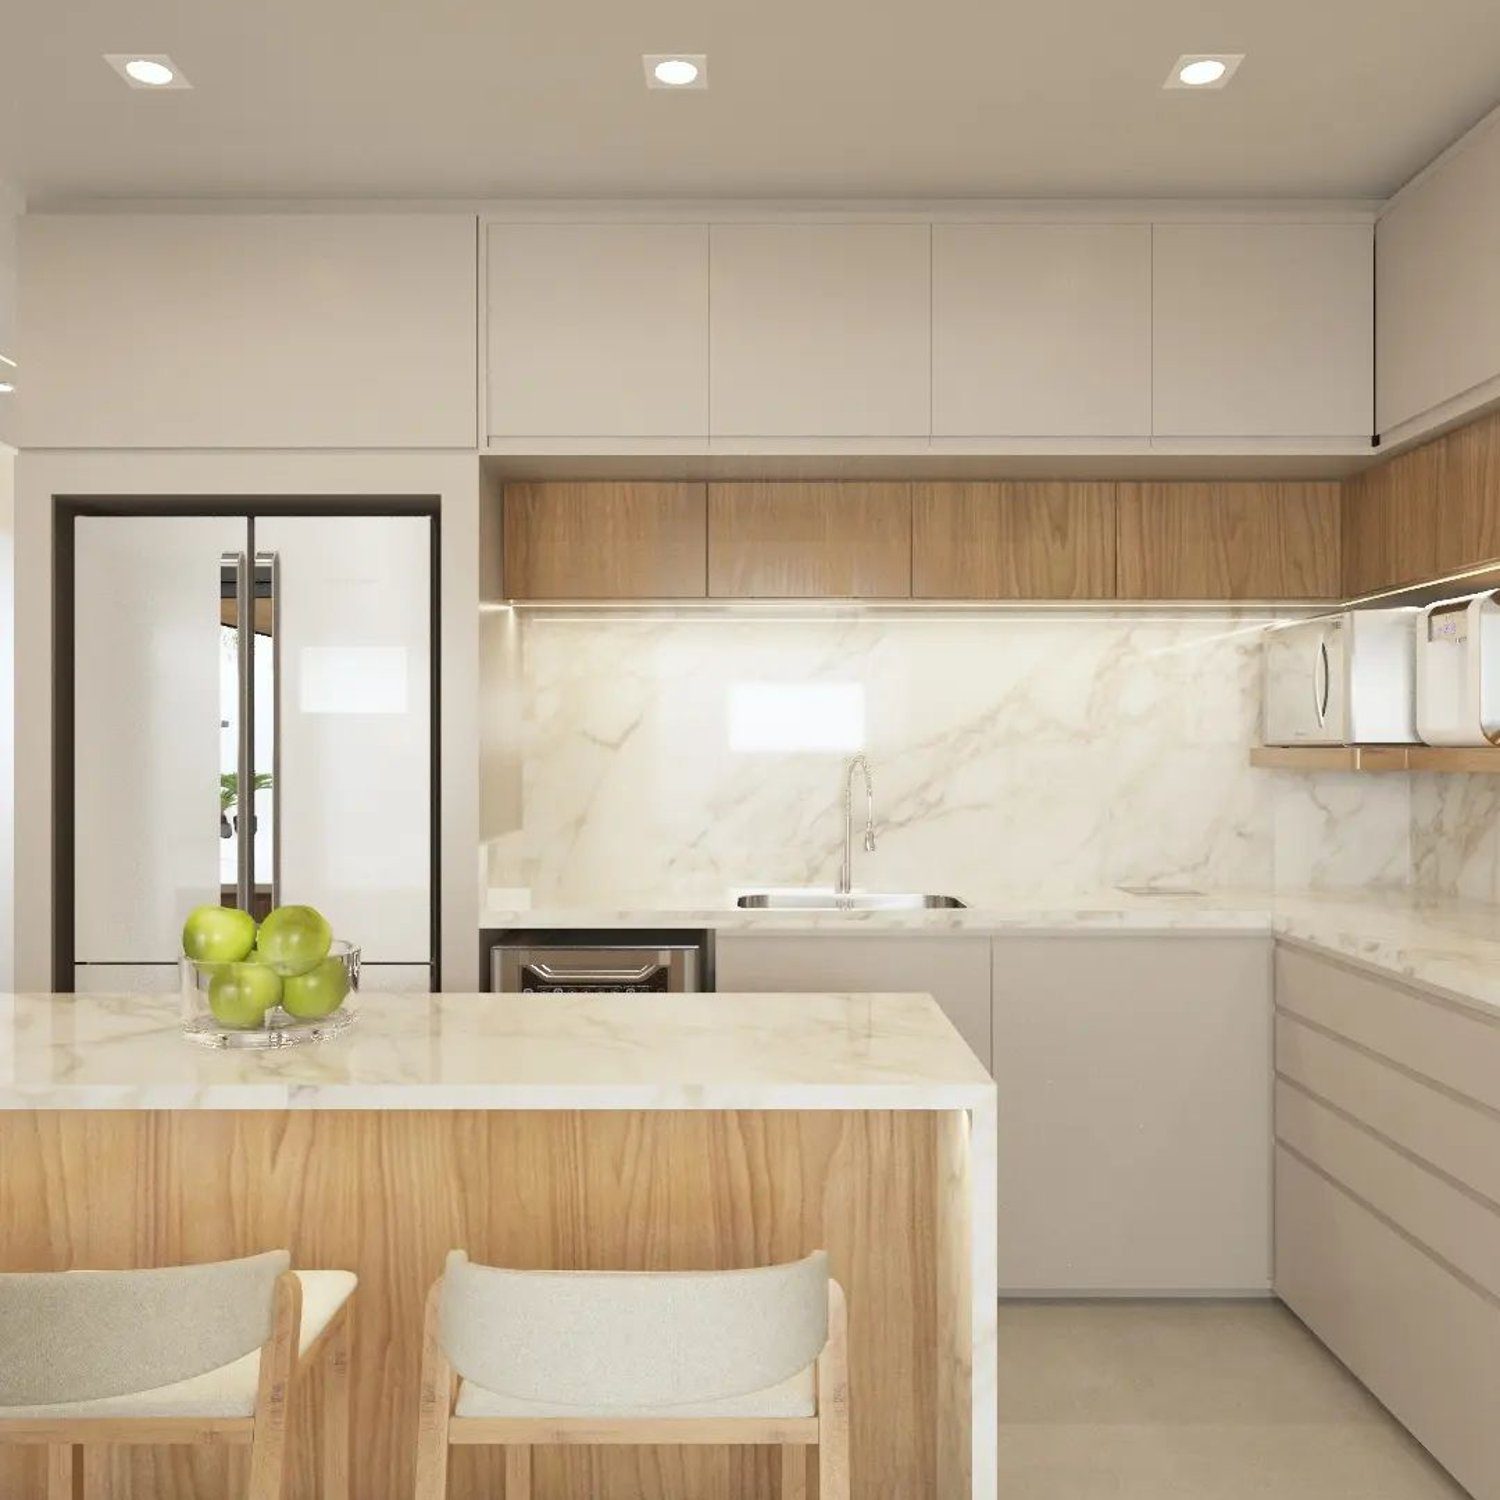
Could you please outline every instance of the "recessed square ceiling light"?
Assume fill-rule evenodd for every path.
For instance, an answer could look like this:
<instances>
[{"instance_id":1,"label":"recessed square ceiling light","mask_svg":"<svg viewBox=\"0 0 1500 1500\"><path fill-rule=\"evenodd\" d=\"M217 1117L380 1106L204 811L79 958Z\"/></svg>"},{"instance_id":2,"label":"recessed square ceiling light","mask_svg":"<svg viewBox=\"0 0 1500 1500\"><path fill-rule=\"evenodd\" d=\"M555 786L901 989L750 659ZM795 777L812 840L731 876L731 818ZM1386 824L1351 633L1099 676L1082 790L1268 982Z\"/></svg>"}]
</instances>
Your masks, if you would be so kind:
<instances>
[{"instance_id":1,"label":"recessed square ceiling light","mask_svg":"<svg viewBox=\"0 0 1500 1500\"><path fill-rule=\"evenodd\" d=\"M1183 54L1173 65L1163 85L1164 89L1198 91L1224 88L1234 76L1245 54Z\"/></svg>"},{"instance_id":2,"label":"recessed square ceiling light","mask_svg":"<svg viewBox=\"0 0 1500 1500\"><path fill-rule=\"evenodd\" d=\"M643 54L643 64L647 88L675 91L694 89L702 90L708 87L707 59L705 54L674 53L670 54Z\"/></svg>"},{"instance_id":3,"label":"recessed square ceiling light","mask_svg":"<svg viewBox=\"0 0 1500 1500\"><path fill-rule=\"evenodd\" d=\"M165 54L135 53L104 54L105 61L133 88L156 91L192 88L191 84L177 65Z\"/></svg>"}]
</instances>

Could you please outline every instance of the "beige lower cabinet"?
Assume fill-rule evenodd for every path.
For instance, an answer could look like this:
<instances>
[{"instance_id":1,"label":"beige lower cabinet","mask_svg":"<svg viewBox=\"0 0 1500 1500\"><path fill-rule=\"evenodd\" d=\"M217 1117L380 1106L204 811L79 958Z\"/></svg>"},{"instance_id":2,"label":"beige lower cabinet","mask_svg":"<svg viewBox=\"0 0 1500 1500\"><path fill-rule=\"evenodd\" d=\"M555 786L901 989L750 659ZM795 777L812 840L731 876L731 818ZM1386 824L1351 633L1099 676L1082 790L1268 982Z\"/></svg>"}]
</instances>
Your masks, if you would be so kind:
<instances>
[{"instance_id":1,"label":"beige lower cabinet","mask_svg":"<svg viewBox=\"0 0 1500 1500\"><path fill-rule=\"evenodd\" d=\"M1290 945L1277 953L1275 1291L1478 1500L1500 1499L1500 1206L1500 1017Z\"/></svg>"},{"instance_id":2,"label":"beige lower cabinet","mask_svg":"<svg viewBox=\"0 0 1500 1500\"><path fill-rule=\"evenodd\" d=\"M1003 1294L1265 1294L1270 1282L1271 943L1268 938L1175 933L1163 935L997 937L993 949L993 1068L999 1088L999 1284Z\"/></svg>"},{"instance_id":3,"label":"beige lower cabinet","mask_svg":"<svg viewBox=\"0 0 1500 1500\"><path fill-rule=\"evenodd\" d=\"M987 937L874 934L868 936L719 934L715 950L715 986L721 992L918 992L931 994L984 1065L990 1067L990 942Z\"/></svg>"}]
</instances>

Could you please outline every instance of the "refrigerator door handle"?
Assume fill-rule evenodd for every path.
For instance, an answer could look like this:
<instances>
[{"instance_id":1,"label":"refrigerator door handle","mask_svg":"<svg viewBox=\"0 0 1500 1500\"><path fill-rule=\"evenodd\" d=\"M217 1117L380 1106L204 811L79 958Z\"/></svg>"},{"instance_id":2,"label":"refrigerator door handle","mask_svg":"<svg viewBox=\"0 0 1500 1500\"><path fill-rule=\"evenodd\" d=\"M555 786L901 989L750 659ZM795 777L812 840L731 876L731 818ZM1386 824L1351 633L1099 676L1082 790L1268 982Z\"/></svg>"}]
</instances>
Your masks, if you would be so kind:
<instances>
[{"instance_id":1,"label":"refrigerator door handle","mask_svg":"<svg viewBox=\"0 0 1500 1500\"><path fill-rule=\"evenodd\" d=\"M267 589L266 623L271 656L269 704L263 705L261 711L269 713L271 721L270 812L270 902L272 909L281 904L280 827L281 788L282 784L281 679L280 558L276 551L256 551L254 560L257 591L263 578Z\"/></svg>"},{"instance_id":2,"label":"refrigerator door handle","mask_svg":"<svg viewBox=\"0 0 1500 1500\"><path fill-rule=\"evenodd\" d=\"M237 724L235 812L236 864L236 906L243 911L253 910L254 766L252 734L253 700L254 603L250 560L246 552L225 553L221 560L221 572L233 568L233 611L236 633L236 720Z\"/></svg>"}]
</instances>

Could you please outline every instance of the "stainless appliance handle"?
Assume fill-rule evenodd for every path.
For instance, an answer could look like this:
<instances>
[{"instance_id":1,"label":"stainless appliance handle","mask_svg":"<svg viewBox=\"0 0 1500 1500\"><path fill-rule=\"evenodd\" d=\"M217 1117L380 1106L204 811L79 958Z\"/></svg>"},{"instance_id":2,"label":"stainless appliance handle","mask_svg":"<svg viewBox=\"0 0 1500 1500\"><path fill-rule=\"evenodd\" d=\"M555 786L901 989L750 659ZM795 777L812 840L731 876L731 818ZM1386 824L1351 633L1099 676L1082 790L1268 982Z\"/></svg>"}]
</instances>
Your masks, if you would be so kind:
<instances>
[{"instance_id":1,"label":"stainless appliance handle","mask_svg":"<svg viewBox=\"0 0 1500 1500\"><path fill-rule=\"evenodd\" d=\"M234 597L235 603L238 740L236 751L236 904L239 910L252 911L254 818L253 807L253 651L254 647L253 582L249 557L244 551L223 555L220 563L231 562L234 569Z\"/></svg>"},{"instance_id":2,"label":"stainless appliance handle","mask_svg":"<svg viewBox=\"0 0 1500 1500\"><path fill-rule=\"evenodd\" d=\"M663 966L658 962L651 962L634 969L618 968L556 968L544 961L523 962L523 967L545 982L554 983L641 983L660 971Z\"/></svg>"},{"instance_id":3,"label":"stainless appliance handle","mask_svg":"<svg viewBox=\"0 0 1500 1500\"><path fill-rule=\"evenodd\" d=\"M271 646L271 701L269 708L272 718L271 811L270 839L271 843L271 907L281 905L281 853L282 725L281 660L282 624L280 617L280 569L279 554L275 552L256 552L255 569L257 576L264 567L269 575L269 594L268 603Z\"/></svg>"},{"instance_id":4,"label":"stainless appliance handle","mask_svg":"<svg viewBox=\"0 0 1500 1500\"><path fill-rule=\"evenodd\" d=\"M1320 638L1313 676L1314 705L1317 722L1320 728L1325 726L1331 691L1331 668L1330 657L1326 638Z\"/></svg>"}]
</instances>

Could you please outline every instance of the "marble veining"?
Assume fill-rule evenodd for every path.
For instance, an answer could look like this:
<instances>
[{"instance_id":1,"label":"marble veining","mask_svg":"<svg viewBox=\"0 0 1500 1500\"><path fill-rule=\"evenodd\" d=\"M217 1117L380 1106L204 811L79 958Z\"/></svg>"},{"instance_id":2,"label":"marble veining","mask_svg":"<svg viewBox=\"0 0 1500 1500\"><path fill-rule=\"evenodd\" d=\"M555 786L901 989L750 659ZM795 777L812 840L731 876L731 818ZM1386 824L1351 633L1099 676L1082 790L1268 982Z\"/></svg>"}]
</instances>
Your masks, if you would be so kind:
<instances>
[{"instance_id":1,"label":"marble veining","mask_svg":"<svg viewBox=\"0 0 1500 1500\"><path fill-rule=\"evenodd\" d=\"M279 1109L964 1109L993 1096L993 1082L931 999L921 995L827 994L690 997L567 997L381 994L363 991L357 1025L331 1044L275 1052L205 1051L178 1033L176 996L12 996L0 998L0 1108Z\"/></svg>"},{"instance_id":2,"label":"marble veining","mask_svg":"<svg viewBox=\"0 0 1500 1500\"><path fill-rule=\"evenodd\" d=\"M879 850L856 856L856 879L867 888L947 891L974 902L1002 892L1078 892L1142 882L1269 889L1407 884L1410 862L1410 807L1406 778L1273 774L1248 767L1246 749L1259 735L1261 633L1270 616L1250 610L1186 615L1052 611L952 617L704 618L537 616L505 621L505 646L486 652L484 698L506 710L491 717L486 749L485 885L524 888L535 907L700 905L725 890L831 883L842 837L838 777L843 754L862 747L875 764ZM797 722L761 726L778 748L736 746L734 694L747 685L841 688L863 707L844 744L818 749L799 741Z\"/></svg>"}]
</instances>

